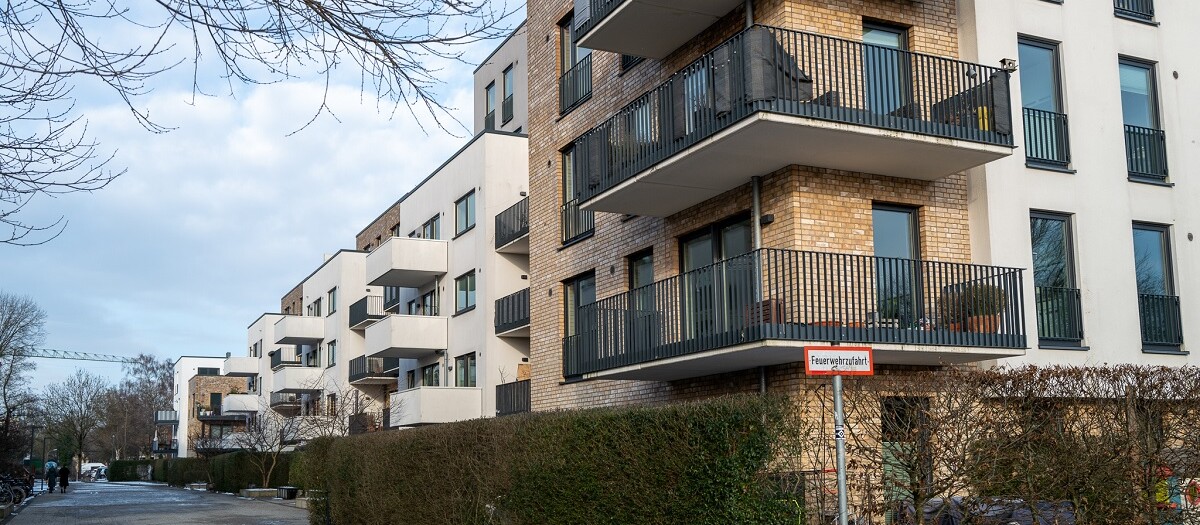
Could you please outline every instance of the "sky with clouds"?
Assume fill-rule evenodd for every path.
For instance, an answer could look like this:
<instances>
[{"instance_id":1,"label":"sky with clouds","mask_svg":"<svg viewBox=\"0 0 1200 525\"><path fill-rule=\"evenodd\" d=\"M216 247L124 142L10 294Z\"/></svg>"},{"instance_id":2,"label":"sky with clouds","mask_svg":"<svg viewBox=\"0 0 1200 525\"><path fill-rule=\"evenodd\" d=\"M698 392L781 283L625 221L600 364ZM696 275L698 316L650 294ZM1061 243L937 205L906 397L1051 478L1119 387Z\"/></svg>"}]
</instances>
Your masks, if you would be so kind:
<instances>
[{"instance_id":1,"label":"sky with clouds","mask_svg":"<svg viewBox=\"0 0 1200 525\"><path fill-rule=\"evenodd\" d=\"M181 355L239 355L245 351L246 327L262 313L278 311L280 298L321 263L324 254L353 246L355 234L468 140L466 130L443 131L426 119L419 122L405 108L396 111L360 90L356 74L333 80L327 98L333 115L325 114L306 127L326 90L321 79L302 79L267 85L235 86L232 94L193 97L190 75L172 73L153 80L153 92L139 101L157 122L175 129L158 135L141 128L118 98L84 91L78 107L103 150L116 151L114 164L129 171L100 192L36 199L27 209L25 219L46 224L63 215L70 223L59 237L44 245L28 247L0 246L0 291L31 296L47 313L45 348L132 356L142 352L173 359ZM439 64L443 101L466 127L470 127L472 64L485 58L500 41L476 43L465 50L468 64L445 61ZM36 359L35 390L84 368L117 382L122 375L120 364Z\"/></svg>"}]
</instances>

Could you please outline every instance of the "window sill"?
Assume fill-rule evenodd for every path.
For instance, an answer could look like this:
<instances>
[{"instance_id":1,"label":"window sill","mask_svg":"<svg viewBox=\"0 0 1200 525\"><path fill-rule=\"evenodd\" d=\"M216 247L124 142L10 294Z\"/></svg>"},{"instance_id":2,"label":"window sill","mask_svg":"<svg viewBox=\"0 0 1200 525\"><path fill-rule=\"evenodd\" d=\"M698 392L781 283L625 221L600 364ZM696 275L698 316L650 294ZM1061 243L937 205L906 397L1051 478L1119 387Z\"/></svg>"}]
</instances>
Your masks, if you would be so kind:
<instances>
[{"instance_id":1,"label":"window sill","mask_svg":"<svg viewBox=\"0 0 1200 525\"><path fill-rule=\"evenodd\" d=\"M1167 355L1182 356L1186 356L1190 354L1188 352L1180 350L1180 347L1176 345L1144 345L1141 351L1145 354Z\"/></svg>"},{"instance_id":2,"label":"window sill","mask_svg":"<svg viewBox=\"0 0 1200 525\"><path fill-rule=\"evenodd\" d=\"M594 237L594 230L587 233L576 237L563 243L557 250L560 251L591 238Z\"/></svg>"},{"instance_id":3,"label":"window sill","mask_svg":"<svg viewBox=\"0 0 1200 525\"><path fill-rule=\"evenodd\" d=\"M1161 24L1151 19L1141 17L1134 15L1118 12L1114 12L1114 15L1118 18L1154 27L1157 27Z\"/></svg>"},{"instance_id":4,"label":"window sill","mask_svg":"<svg viewBox=\"0 0 1200 525\"><path fill-rule=\"evenodd\" d=\"M456 240L461 237L475 229L476 225L472 223L472 225L458 233L455 236L450 239L452 240Z\"/></svg>"},{"instance_id":5,"label":"window sill","mask_svg":"<svg viewBox=\"0 0 1200 525\"><path fill-rule=\"evenodd\" d=\"M477 305L472 305L468 307L457 311L450 317L454 318L467 313L473 311L477 308Z\"/></svg>"},{"instance_id":6,"label":"window sill","mask_svg":"<svg viewBox=\"0 0 1200 525\"><path fill-rule=\"evenodd\" d=\"M1026 164L1027 168L1038 170L1055 172L1069 174L1075 174L1078 172L1065 166L1043 163L1027 159Z\"/></svg>"},{"instance_id":7,"label":"window sill","mask_svg":"<svg viewBox=\"0 0 1200 525\"><path fill-rule=\"evenodd\" d=\"M1129 176L1128 180L1135 183L1170 188L1175 186L1175 184L1161 180L1147 178L1134 176Z\"/></svg>"},{"instance_id":8,"label":"window sill","mask_svg":"<svg viewBox=\"0 0 1200 525\"><path fill-rule=\"evenodd\" d=\"M1043 344L1039 343L1038 348L1044 350L1055 350L1078 351L1089 351L1091 347L1079 345L1057 344L1049 343Z\"/></svg>"},{"instance_id":9,"label":"window sill","mask_svg":"<svg viewBox=\"0 0 1200 525\"><path fill-rule=\"evenodd\" d=\"M591 99L592 95L593 94L589 93L583 97L572 105L566 108L561 110L556 122L560 121L576 109L580 107Z\"/></svg>"}]
</instances>

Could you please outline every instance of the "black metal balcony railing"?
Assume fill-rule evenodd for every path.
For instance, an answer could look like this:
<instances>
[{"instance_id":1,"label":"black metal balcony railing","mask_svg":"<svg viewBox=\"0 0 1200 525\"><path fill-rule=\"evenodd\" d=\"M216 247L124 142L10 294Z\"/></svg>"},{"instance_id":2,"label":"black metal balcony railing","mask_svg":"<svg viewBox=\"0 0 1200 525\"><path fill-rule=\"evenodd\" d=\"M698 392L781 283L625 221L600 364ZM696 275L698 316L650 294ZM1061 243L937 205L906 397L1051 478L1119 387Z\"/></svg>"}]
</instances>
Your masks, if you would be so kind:
<instances>
[{"instance_id":1,"label":"black metal balcony railing","mask_svg":"<svg viewBox=\"0 0 1200 525\"><path fill-rule=\"evenodd\" d=\"M513 119L514 115L514 102L513 95L507 95L502 102L502 123L507 123Z\"/></svg>"},{"instance_id":2,"label":"black metal balcony railing","mask_svg":"<svg viewBox=\"0 0 1200 525\"><path fill-rule=\"evenodd\" d=\"M424 316L439 316L439 304L419 304L405 310L403 313L407 315Z\"/></svg>"},{"instance_id":3,"label":"black metal balcony railing","mask_svg":"<svg viewBox=\"0 0 1200 525\"><path fill-rule=\"evenodd\" d=\"M178 449L177 443L175 441L171 441L166 443L160 442L156 444L152 451L153 453L160 454L166 454L177 453Z\"/></svg>"},{"instance_id":4,"label":"black metal balcony railing","mask_svg":"<svg viewBox=\"0 0 1200 525\"><path fill-rule=\"evenodd\" d=\"M385 311L390 311L397 307L401 300L401 294L402 288L398 287L386 286L384 288L384 306Z\"/></svg>"},{"instance_id":5,"label":"black metal balcony railing","mask_svg":"<svg viewBox=\"0 0 1200 525\"><path fill-rule=\"evenodd\" d=\"M756 26L743 31L633 101L613 117L574 140L576 188L581 188L580 201L585 201L760 111L1005 146L1013 146L1008 71L946 58L896 50L843 39L770 27Z\"/></svg>"},{"instance_id":6,"label":"black metal balcony railing","mask_svg":"<svg viewBox=\"0 0 1200 525\"><path fill-rule=\"evenodd\" d=\"M1023 107L1026 156L1028 161L1041 164L1047 164L1060 167L1065 167L1070 164L1069 132L1067 118L1065 114Z\"/></svg>"},{"instance_id":7,"label":"black metal balcony railing","mask_svg":"<svg viewBox=\"0 0 1200 525\"><path fill-rule=\"evenodd\" d=\"M1177 347L1183 343L1183 335L1179 296L1139 294L1139 313L1142 339L1143 345Z\"/></svg>"},{"instance_id":8,"label":"black metal balcony railing","mask_svg":"<svg viewBox=\"0 0 1200 525\"><path fill-rule=\"evenodd\" d=\"M767 339L832 342L877 343L1022 349L1026 346L1020 269L854 255L761 249L581 307L576 318L578 334L563 339L564 376L571 377Z\"/></svg>"},{"instance_id":9,"label":"black metal balcony railing","mask_svg":"<svg viewBox=\"0 0 1200 525\"><path fill-rule=\"evenodd\" d=\"M156 424L177 424L179 421L179 416L178 412L173 410L167 411L160 410L155 412L155 420Z\"/></svg>"},{"instance_id":10,"label":"black metal balcony railing","mask_svg":"<svg viewBox=\"0 0 1200 525\"><path fill-rule=\"evenodd\" d=\"M592 89L592 57L590 53L580 60L560 77L559 81L560 91L560 113L565 114L591 97Z\"/></svg>"},{"instance_id":11,"label":"black metal balcony railing","mask_svg":"<svg viewBox=\"0 0 1200 525\"><path fill-rule=\"evenodd\" d=\"M496 119L495 110L489 112L485 115L484 122L484 129L490 131L496 129Z\"/></svg>"},{"instance_id":12,"label":"black metal balcony railing","mask_svg":"<svg viewBox=\"0 0 1200 525\"><path fill-rule=\"evenodd\" d=\"M352 383L363 379L372 378L398 378L399 358L378 358L361 356L351 360L349 364L348 380Z\"/></svg>"},{"instance_id":13,"label":"black metal balcony railing","mask_svg":"<svg viewBox=\"0 0 1200 525\"><path fill-rule=\"evenodd\" d=\"M636 56L621 54L621 67L622 71L626 71L634 67L638 64L642 62L645 58Z\"/></svg>"},{"instance_id":14,"label":"black metal balcony railing","mask_svg":"<svg viewBox=\"0 0 1200 525\"><path fill-rule=\"evenodd\" d=\"M284 358L282 350L276 350L269 353L270 358L270 362L272 369L288 366L300 366L301 364L298 357Z\"/></svg>"},{"instance_id":15,"label":"black metal balcony railing","mask_svg":"<svg viewBox=\"0 0 1200 525\"><path fill-rule=\"evenodd\" d=\"M507 332L530 324L530 290L527 288L496 300L494 323L496 333Z\"/></svg>"},{"instance_id":16,"label":"black metal balcony railing","mask_svg":"<svg viewBox=\"0 0 1200 525\"><path fill-rule=\"evenodd\" d=\"M348 314L348 324L350 328L362 327L372 321L380 319L384 317L384 296L368 295L357 301L350 306Z\"/></svg>"},{"instance_id":17,"label":"black metal balcony railing","mask_svg":"<svg viewBox=\"0 0 1200 525\"><path fill-rule=\"evenodd\" d=\"M1165 140L1165 132L1161 130L1129 125L1125 125L1125 136L1128 170L1130 177L1164 181L1167 177L1168 173Z\"/></svg>"},{"instance_id":18,"label":"black metal balcony railing","mask_svg":"<svg viewBox=\"0 0 1200 525\"><path fill-rule=\"evenodd\" d=\"M496 215L495 220L496 238L494 247L499 248L527 235L529 231L529 208L528 197L525 197L507 209Z\"/></svg>"},{"instance_id":19,"label":"black metal balcony railing","mask_svg":"<svg viewBox=\"0 0 1200 525\"><path fill-rule=\"evenodd\" d=\"M1133 18L1150 21L1154 19L1154 4L1153 0L1114 0L1114 6L1116 14Z\"/></svg>"},{"instance_id":20,"label":"black metal balcony railing","mask_svg":"<svg viewBox=\"0 0 1200 525\"><path fill-rule=\"evenodd\" d=\"M521 413L526 413L531 411L530 380L522 380L509 383L496 385L496 404L497 416L503 416Z\"/></svg>"},{"instance_id":21,"label":"black metal balcony railing","mask_svg":"<svg viewBox=\"0 0 1200 525\"><path fill-rule=\"evenodd\" d=\"M1076 345L1082 341L1083 335L1081 297L1080 290L1075 288L1041 287L1035 287L1035 295L1038 335L1041 344L1065 344Z\"/></svg>"},{"instance_id":22,"label":"black metal balcony railing","mask_svg":"<svg viewBox=\"0 0 1200 525\"><path fill-rule=\"evenodd\" d=\"M591 234L594 230L595 225L594 212L580 208L579 204L579 200L572 200L563 205L560 210L561 232L562 243L566 244Z\"/></svg>"},{"instance_id":23,"label":"black metal balcony railing","mask_svg":"<svg viewBox=\"0 0 1200 525\"><path fill-rule=\"evenodd\" d=\"M301 398L300 394L287 392L272 392L270 396L270 407L287 406L297 406L300 404Z\"/></svg>"},{"instance_id":24,"label":"black metal balcony railing","mask_svg":"<svg viewBox=\"0 0 1200 525\"><path fill-rule=\"evenodd\" d=\"M627 0L587 0L586 5L588 9L578 9L575 13L576 20L575 21L576 27L574 33L574 39L577 43L580 38L588 33L597 25L606 18L620 5ZM577 7L580 2L576 2Z\"/></svg>"}]
</instances>

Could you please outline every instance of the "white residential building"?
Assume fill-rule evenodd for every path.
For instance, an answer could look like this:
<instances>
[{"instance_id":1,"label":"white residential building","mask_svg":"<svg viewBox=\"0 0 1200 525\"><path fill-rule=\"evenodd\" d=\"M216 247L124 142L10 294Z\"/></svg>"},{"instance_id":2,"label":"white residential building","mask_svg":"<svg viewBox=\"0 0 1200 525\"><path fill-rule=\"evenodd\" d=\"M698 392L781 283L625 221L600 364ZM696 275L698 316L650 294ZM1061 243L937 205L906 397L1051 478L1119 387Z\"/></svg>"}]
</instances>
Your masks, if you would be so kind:
<instances>
[{"instance_id":1,"label":"white residential building","mask_svg":"<svg viewBox=\"0 0 1200 525\"><path fill-rule=\"evenodd\" d=\"M160 439L157 450L168 454L173 453L181 457L188 457L192 454L189 445L190 437L197 430L193 427L197 422L194 416L192 407L193 393L190 388L191 380L198 375L219 376L224 360L219 357L193 356L181 356L174 362L174 376L172 410L161 410L156 412L155 420L157 425L171 428L171 434L174 438L174 443L164 444Z\"/></svg>"}]
</instances>

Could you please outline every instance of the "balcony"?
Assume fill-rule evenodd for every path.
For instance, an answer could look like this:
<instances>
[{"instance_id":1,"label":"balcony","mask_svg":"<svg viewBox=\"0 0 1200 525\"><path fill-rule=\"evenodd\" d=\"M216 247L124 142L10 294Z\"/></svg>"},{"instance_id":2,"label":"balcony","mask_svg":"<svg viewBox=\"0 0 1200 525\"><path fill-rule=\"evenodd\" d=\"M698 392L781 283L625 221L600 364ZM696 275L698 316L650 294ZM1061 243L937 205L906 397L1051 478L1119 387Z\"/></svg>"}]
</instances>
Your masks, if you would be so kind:
<instances>
[{"instance_id":1,"label":"balcony","mask_svg":"<svg viewBox=\"0 0 1200 525\"><path fill-rule=\"evenodd\" d=\"M531 399L530 380L524 380L496 385L496 406L497 416L503 416L531 412Z\"/></svg>"},{"instance_id":2,"label":"balcony","mask_svg":"<svg viewBox=\"0 0 1200 525\"><path fill-rule=\"evenodd\" d=\"M254 394L228 394L222 398L222 403L220 409L223 414L246 414L259 412L262 409L260 396Z\"/></svg>"},{"instance_id":3,"label":"balcony","mask_svg":"<svg viewBox=\"0 0 1200 525\"><path fill-rule=\"evenodd\" d=\"M1165 131L1156 129L1125 125L1125 134L1128 174L1131 179L1158 182L1165 182L1168 174L1165 140Z\"/></svg>"},{"instance_id":4,"label":"balcony","mask_svg":"<svg viewBox=\"0 0 1200 525\"><path fill-rule=\"evenodd\" d=\"M1154 17L1154 5L1153 0L1114 0L1114 10L1116 15L1141 21L1153 21Z\"/></svg>"},{"instance_id":5,"label":"balcony","mask_svg":"<svg viewBox=\"0 0 1200 525\"><path fill-rule=\"evenodd\" d=\"M276 371L285 367L297 367L302 365L298 356L284 357L284 349L278 349L269 353L270 362L272 371Z\"/></svg>"},{"instance_id":6,"label":"balcony","mask_svg":"<svg viewBox=\"0 0 1200 525\"><path fill-rule=\"evenodd\" d=\"M690 0L686 2L663 0L576 0L576 43L582 47L650 58L661 59L693 38L741 4L743 0Z\"/></svg>"},{"instance_id":7,"label":"balcony","mask_svg":"<svg viewBox=\"0 0 1200 525\"><path fill-rule=\"evenodd\" d=\"M301 394L293 392L272 392L270 396L270 408L282 413L293 413L299 411L301 400Z\"/></svg>"},{"instance_id":8,"label":"balcony","mask_svg":"<svg viewBox=\"0 0 1200 525\"><path fill-rule=\"evenodd\" d=\"M502 102L502 124L506 124L514 118L514 102L513 95L507 95Z\"/></svg>"},{"instance_id":9,"label":"balcony","mask_svg":"<svg viewBox=\"0 0 1200 525\"><path fill-rule=\"evenodd\" d=\"M1035 297L1039 346L1080 346L1083 336L1081 297L1080 290L1073 288L1035 287Z\"/></svg>"},{"instance_id":10,"label":"balcony","mask_svg":"<svg viewBox=\"0 0 1200 525\"><path fill-rule=\"evenodd\" d=\"M1183 342L1183 333L1179 296L1139 294L1139 315L1143 347L1144 351L1157 351L1178 352Z\"/></svg>"},{"instance_id":11,"label":"balcony","mask_svg":"<svg viewBox=\"0 0 1200 525\"><path fill-rule=\"evenodd\" d=\"M275 343L291 345L300 344L311 344L321 341L324 337L324 318L315 316L284 315L274 325Z\"/></svg>"},{"instance_id":12,"label":"balcony","mask_svg":"<svg viewBox=\"0 0 1200 525\"><path fill-rule=\"evenodd\" d=\"M391 394L389 423L396 427L405 427L461 421L481 418L482 389L478 388L436 387L424 386Z\"/></svg>"},{"instance_id":13,"label":"balcony","mask_svg":"<svg viewBox=\"0 0 1200 525\"><path fill-rule=\"evenodd\" d=\"M244 421L246 417L246 413L228 413L223 411L221 406L207 408L197 408L197 420L204 422L221 422Z\"/></svg>"},{"instance_id":14,"label":"balcony","mask_svg":"<svg viewBox=\"0 0 1200 525\"><path fill-rule=\"evenodd\" d=\"M1026 159L1028 164L1041 165L1064 169L1071 163L1070 154L1067 118L1065 114L1023 107Z\"/></svg>"},{"instance_id":15,"label":"balcony","mask_svg":"<svg viewBox=\"0 0 1200 525\"><path fill-rule=\"evenodd\" d=\"M572 200L563 205L560 210L560 220L562 245L566 245L594 234L595 220L593 211L582 209L578 200Z\"/></svg>"},{"instance_id":16,"label":"balcony","mask_svg":"<svg viewBox=\"0 0 1200 525\"><path fill-rule=\"evenodd\" d=\"M587 210L666 217L789 165L810 166L920 180L935 180L1012 154L1013 144L1008 71L935 56L894 50L831 37L756 25L743 31L638 98L608 120L574 140L575 197Z\"/></svg>"},{"instance_id":17,"label":"balcony","mask_svg":"<svg viewBox=\"0 0 1200 525\"><path fill-rule=\"evenodd\" d=\"M447 271L447 241L404 237L392 237L369 254L366 259L366 268L368 284L372 286L385 286L415 288L430 282Z\"/></svg>"},{"instance_id":18,"label":"balcony","mask_svg":"<svg viewBox=\"0 0 1200 525\"><path fill-rule=\"evenodd\" d=\"M448 325L446 317L436 316L404 315L390 315L368 327L365 334L366 352L369 357L410 359L428 356L439 350L448 349Z\"/></svg>"},{"instance_id":19,"label":"balcony","mask_svg":"<svg viewBox=\"0 0 1200 525\"><path fill-rule=\"evenodd\" d=\"M496 335L510 337L529 337L530 313L530 290L527 288L499 299L495 300L495 314L494 323Z\"/></svg>"},{"instance_id":20,"label":"balcony","mask_svg":"<svg viewBox=\"0 0 1200 525\"><path fill-rule=\"evenodd\" d=\"M259 374L259 357L227 357L223 365L223 375L231 377L253 377Z\"/></svg>"},{"instance_id":21,"label":"balcony","mask_svg":"<svg viewBox=\"0 0 1200 525\"><path fill-rule=\"evenodd\" d=\"M495 247L497 252L505 253L524 254L529 254L529 220L528 197L526 197L495 216Z\"/></svg>"},{"instance_id":22,"label":"balcony","mask_svg":"<svg viewBox=\"0 0 1200 525\"><path fill-rule=\"evenodd\" d=\"M394 384L398 378L399 358L373 358L361 356L351 360L349 364L348 380L351 385L367 385Z\"/></svg>"},{"instance_id":23,"label":"balcony","mask_svg":"<svg viewBox=\"0 0 1200 525\"><path fill-rule=\"evenodd\" d=\"M173 410L167 411L163 410L155 411L155 425L175 425L179 423L179 416L178 412Z\"/></svg>"},{"instance_id":24,"label":"balcony","mask_svg":"<svg viewBox=\"0 0 1200 525\"><path fill-rule=\"evenodd\" d=\"M293 367L284 367L274 372L272 385L274 392L294 392L299 393L322 390L324 368L317 366L297 366Z\"/></svg>"},{"instance_id":25,"label":"balcony","mask_svg":"<svg viewBox=\"0 0 1200 525\"><path fill-rule=\"evenodd\" d=\"M348 323L350 328L356 330L362 330L374 322L385 316L384 303L384 297L370 295L364 297L350 306L348 315L349 319Z\"/></svg>"},{"instance_id":26,"label":"balcony","mask_svg":"<svg viewBox=\"0 0 1200 525\"><path fill-rule=\"evenodd\" d=\"M174 440L169 442L155 442L151 452L154 454L176 454L178 451L178 444Z\"/></svg>"},{"instance_id":27,"label":"balcony","mask_svg":"<svg viewBox=\"0 0 1200 525\"><path fill-rule=\"evenodd\" d=\"M592 56L589 54L581 59L560 77L559 81L560 93L560 113L565 114L590 99L592 91Z\"/></svg>"},{"instance_id":28,"label":"balcony","mask_svg":"<svg viewBox=\"0 0 1200 525\"><path fill-rule=\"evenodd\" d=\"M578 333L563 340L564 375L569 379L610 379L675 380L802 360L802 347L814 344L849 343L873 345L878 364L939 365L973 362L1023 355L1026 343L1020 269L854 255L761 249L581 307L575 316Z\"/></svg>"}]
</instances>

